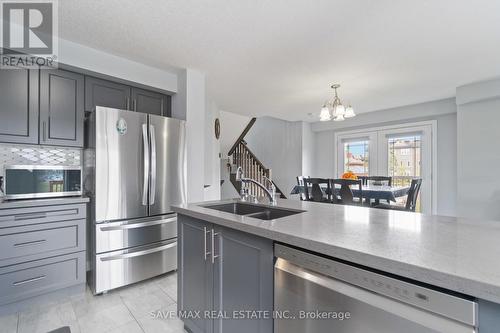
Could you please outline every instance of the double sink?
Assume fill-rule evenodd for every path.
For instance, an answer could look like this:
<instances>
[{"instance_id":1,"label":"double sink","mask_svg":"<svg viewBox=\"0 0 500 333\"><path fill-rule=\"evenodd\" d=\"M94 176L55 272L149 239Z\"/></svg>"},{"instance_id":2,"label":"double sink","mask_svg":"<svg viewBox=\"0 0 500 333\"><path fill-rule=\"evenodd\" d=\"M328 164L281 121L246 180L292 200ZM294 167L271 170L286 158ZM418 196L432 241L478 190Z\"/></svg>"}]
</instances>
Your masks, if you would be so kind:
<instances>
[{"instance_id":1,"label":"double sink","mask_svg":"<svg viewBox=\"0 0 500 333\"><path fill-rule=\"evenodd\" d=\"M277 219L305 212L301 210L295 210L279 208L275 208L267 206L240 202L231 202L233 203L207 205L203 207L233 214L237 215L250 217L259 219L264 220L272 220Z\"/></svg>"}]
</instances>

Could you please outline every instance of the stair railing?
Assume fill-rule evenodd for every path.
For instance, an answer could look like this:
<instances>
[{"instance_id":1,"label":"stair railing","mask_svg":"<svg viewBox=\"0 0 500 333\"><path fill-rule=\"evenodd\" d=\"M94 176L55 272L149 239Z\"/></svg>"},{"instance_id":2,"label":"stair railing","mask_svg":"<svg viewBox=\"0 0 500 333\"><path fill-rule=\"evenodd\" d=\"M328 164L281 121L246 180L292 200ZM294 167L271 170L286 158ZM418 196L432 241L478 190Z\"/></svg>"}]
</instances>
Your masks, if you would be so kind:
<instances>
[{"instance_id":1,"label":"stair railing","mask_svg":"<svg viewBox=\"0 0 500 333\"><path fill-rule=\"evenodd\" d=\"M262 184L266 184L265 177L272 180L272 174L271 169L266 168L263 164L253 153L248 147L244 139L245 136L256 121L256 117L252 119L246 127L235 143L228 152L228 156L232 157L232 162L235 167L241 167L245 177L253 179ZM254 184L250 183L247 187L250 195L257 197L262 197L266 195L261 188ZM286 198L282 191L275 184L277 193L279 193L281 198Z\"/></svg>"}]
</instances>

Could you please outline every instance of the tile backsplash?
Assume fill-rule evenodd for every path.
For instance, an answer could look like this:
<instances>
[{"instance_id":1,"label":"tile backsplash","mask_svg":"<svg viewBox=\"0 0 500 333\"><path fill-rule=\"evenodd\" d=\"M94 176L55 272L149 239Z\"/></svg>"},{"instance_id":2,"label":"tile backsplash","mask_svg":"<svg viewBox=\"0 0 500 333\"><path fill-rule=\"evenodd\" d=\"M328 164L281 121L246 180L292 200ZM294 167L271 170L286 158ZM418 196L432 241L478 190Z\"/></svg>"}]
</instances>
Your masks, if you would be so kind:
<instances>
[{"instance_id":1,"label":"tile backsplash","mask_svg":"<svg viewBox=\"0 0 500 333\"><path fill-rule=\"evenodd\" d=\"M80 166L81 162L82 150L77 148L52 147L46 146L36 146L1 143L0 146L0 174L3 174L4 169L4 165L55 165Z\"/></svg>"}]
</instances>

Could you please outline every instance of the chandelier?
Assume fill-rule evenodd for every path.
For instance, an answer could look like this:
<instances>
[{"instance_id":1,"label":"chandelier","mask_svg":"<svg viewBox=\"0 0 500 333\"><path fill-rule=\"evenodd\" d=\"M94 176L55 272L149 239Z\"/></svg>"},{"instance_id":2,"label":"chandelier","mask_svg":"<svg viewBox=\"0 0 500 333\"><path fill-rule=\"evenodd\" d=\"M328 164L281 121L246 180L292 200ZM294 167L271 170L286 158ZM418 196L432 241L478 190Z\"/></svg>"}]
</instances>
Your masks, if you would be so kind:
<instances>
[{"instance_id":1,"label":"chandelier","mask_svg":"<svg viewBox=\"0 0 500 333\"><path fill-rule=\"evenodd\" d=\"M356 116L353 109L351 105L345 107L341 102L340 98L338 97L337 90L340 86L340 84L334 84L330 87L334 90L334 97L332 100L325 102L321 109L320 116L320 121L331 121L329 120L338 121L342 121L346 118L351 118Z\"/></svg>"}]
</instances>

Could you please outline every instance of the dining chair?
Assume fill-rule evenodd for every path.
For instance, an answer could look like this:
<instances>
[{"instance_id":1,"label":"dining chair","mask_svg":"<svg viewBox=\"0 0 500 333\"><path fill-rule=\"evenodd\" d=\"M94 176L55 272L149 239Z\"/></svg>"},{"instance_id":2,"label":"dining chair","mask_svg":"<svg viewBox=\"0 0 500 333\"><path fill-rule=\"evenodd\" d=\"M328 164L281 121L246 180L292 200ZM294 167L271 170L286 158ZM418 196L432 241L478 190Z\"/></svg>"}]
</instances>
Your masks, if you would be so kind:
<instances>
[{"instance_id":1,"label":"dining chair","mask_svg":"<svg viewBox=\"0 0 500 333\"><path fill-rule=\"evenodd\" d=\"M391 186L392 186L392 177L388 176L369 176L368 178L368 182L373 181L371 182L378 183L384 183L384 185Z\"/></svg>"},{"instance_id":2,"label":"dining chair","mask_svg":"<svg viewBox=\"0 0 500 333\"><path fill-rule=\"evenodd\" d=\"M388 176L358 176L358 179L361 179L364 186L369 185L369 183L370 181L382 183L386 183L387 186L392 186L392 177Z\"/></svg>"},{"instance_id":3,"label":"dining chair","mask_svg":"<svg viewBox=\"0 0 500 333\"><path fill-rule=\"evenodd\" d=\"M304 186L304 191L305 199L303 199L307 201L324 202L330 202L331 204L332 193L329 179L319 178L303 178ZM324 185L325 189L323 190L320 185Z\"/></svg>"},{"instance_id":4,"label":"dining chair","mask_svg":"<svg viewBox=\"0 0 500 333\"><path fill-rule=\"evenodd\" d=\"M369 183L372 182L371 185L383 185L392 186L392 177L388 176L366 176L365 178L364 176L364 181L363 185L367 186L371 184ZM372 202L371 199L369 205L376 205L380 204L380 200L375 198ZM388 204L390 204L390 200L383 200Z\"/></svg>"},{"instance_id":5,"label":"dining chair","mask_svg":"<svg viewBox=\"0 0 500 333\"><path fill-rule=\"evenodd\" d=\"M337 203L348 205L363 205L362 180L360 179L356 180L350 179L330 179L330 186L332 190L334 201L332 202ZM335 193L335 185L340 185L339 197L338 199ZM353 192L351 186L356 186L359 194L355 197Z\"/></svg>"},{"instance_id":6,"label":"dining chair","mask_svg":"<svg viewBox=\"0 0 500 333\"><path fill-rule=\"evenodd\" d=\"M422 182L422 179L413 179L411 182L410 188L408 192L405 206L394 205L386 204L380 204L372 207L376 208L393 210L406 211L415 212L416 206L417 201L421 186Z\"/></svg>"},{"instance_id":7,"label":"dining chair","mask_svg":"<svg viewBox=\"0 0 500 333\"><path fill-rule=\"evenodd\" d=\"M369 176L357 176L358 180L361 180L362 181L362 185L366 185L368 184L368 180Z\"/></svg>"},{"instance_id":8,"label":"dining chair","mask_svg":"<svg viewBox=\"0 0 500 333\"><path fill-rule=\"evenodd\" d=\"M297 183L297 185L302 188L306 187L305 186L304 181L305 178L311 178L308 176L298 176L296 177ZM305 192L305 188L299 195L300 195L300 200L306 200Z\"/></svg>"}]
</instances>

